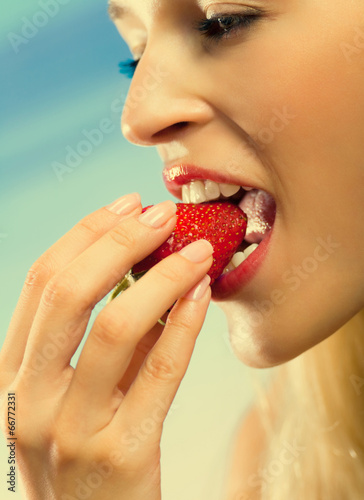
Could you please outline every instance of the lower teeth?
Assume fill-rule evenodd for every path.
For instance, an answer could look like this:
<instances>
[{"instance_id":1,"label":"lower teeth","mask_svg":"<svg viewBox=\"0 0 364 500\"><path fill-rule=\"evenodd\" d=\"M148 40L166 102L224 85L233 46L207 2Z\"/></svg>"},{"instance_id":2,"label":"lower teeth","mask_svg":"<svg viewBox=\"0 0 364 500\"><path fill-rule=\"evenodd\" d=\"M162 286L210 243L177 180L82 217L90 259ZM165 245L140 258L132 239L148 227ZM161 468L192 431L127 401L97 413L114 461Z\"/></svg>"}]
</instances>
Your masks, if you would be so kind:
<instances>
[{"instance_id":1,"label":"lower teeth","mask_svg":"<svg viewBox=\"0 0 364 500\"><path fill-rule=\"evenodd\" d=\"M244 253L245 252L238 252L233 256L232 261L231 261L235 268L239 266L241 263L245 261L247 257Z\"/></svg>"},{"instance_id":2,"label":"lower teeth","mask_svg":"<svg viewBox=\"0 0 364 500\"><path fill-rule=\"evenodd\" d=\"M258 244L251 244L248 248L244 250L244 255L247 257L253 253L256 249L257 247L258 249Z\"/></svg>"},{"instance_id":3,"label":"lower teeth","mask_svg":"<svg viewBox=\"0 0 364 500\"><path fill-rule=\"evenodd\" d=\"M251 244L250 246L246 248L243 252L239 252L235 253L227 267L224 270L223 274L225 274L235 269L251 255L256 249L260 245L256 244Z\"/></svg>"}]
</instances>

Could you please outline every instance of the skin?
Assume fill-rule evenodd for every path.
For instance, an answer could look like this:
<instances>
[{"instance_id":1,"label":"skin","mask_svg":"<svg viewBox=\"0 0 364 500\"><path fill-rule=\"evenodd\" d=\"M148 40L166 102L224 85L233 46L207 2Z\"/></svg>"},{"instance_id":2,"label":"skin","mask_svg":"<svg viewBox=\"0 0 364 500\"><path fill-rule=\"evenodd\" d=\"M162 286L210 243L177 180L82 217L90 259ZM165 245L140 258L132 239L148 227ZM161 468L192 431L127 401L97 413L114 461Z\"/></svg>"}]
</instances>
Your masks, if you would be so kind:
<instances>
[{"instance_id":1,"label":"skin","mask_svg":"<svg viewBox=\"0 0 364 500\"><path fill-rule=\"evenodd\" d=\"M95 320L75 369L70 366L71 359L83 337L93 308L116 284L132 265L148 255L166 239L175 225L175 205L171 202L163 202L164 219L161 228L150 227L139 219L142 209L139 197L135 197L129 214L117 215L105 207L83 219L34 263L28 274L0 356L1 428L9 436L7 405L8 393L16 394L16 458L29 499L62 499L88 494L97 499L160 500L160 442L163 422L186 370L210 300L210 287L192 298L193 291L212 264L212 246L203 241L205 252L194 262L185 255L175 254L164 260L129 290L104 307ZM178 298L164 329L155 323Z\"/></svg>"},{"instance_id":2,"label":"skin","mask_svg":"<svg viewBox=\"0 0 364 500\"><path fill-rule=\"evenodd\" d=\"M364 123L364 40L356 40L355 28L364 25L364 3L360 0L348 2L331 0L283 0L231 2L234 13L247 5L265 11L262 20L218 44L205 42L192 23L203 18L208 1L126 0L133 12L115 23L136 57L143 56L133 79L122 122L123 134L135 144L156 146L165 164L192 163L232 176L235 185L249 183L271 193L277 203L277 215L268 255L253 280L221 306L227 312L232 344L239 358L251 366L266 367L289 360L326 338L363 307L364 235L360 230L360 216L364 211L364 178L362 134ZM185 373L210 300L209 288L196 300L184 295L202 279L213 261L208 254L198 263L176 254L160 263L127 292L108 305L97 315L75 371L69 363L82 339L94 305L111 290L126 271L160 245L176 224L171 203L163 204L166 216L160 228L153 228L140 221L141 206L138 200L128 213L117 215L105 207L86 217L36 261L28 275L0 357L0 387L3 431L7 433L7 392L17 393L18 461L30 499L59 499L64 494L74 495L78 480L92 485L93 499L160 500L160 440L163 421ZM145 86L145 77L162 62L165 75L157 86L135 99L135 89ZM271 128L277 111L286 113L285 123L264 142L264 130ZM164 330L155 324L167 308L179 298ZM215 1L214 8L226 13L227 6ZM343 52L343 42L355 50Z\"/></svg>"},{"instance_id":3,"label":"skin","mask_svg":"<svg viewBox=\"0 0 364 500\"><path fill-rule=\"evenodd\" d=\"M285 0L220 2L185 0L178 2L137 0L132 2L133 13L115 22L137 59L142 56L132 82L122 124L124 135L135 144L156 146L165 164L192 163L233 177L231 183L243 185L246 181L270 193L276 201L277 215L269 252L259 271L250 283L221 305L228 319L232 345L238 357L247 364L256 367L273 366L292 359L332 334L364 306L364 233L359 228L360 215L364 213L364 152L362 134L364 123L364 28L364 3L360 0L350 2L350 8L343 0ZM192 27L206 13L244 12L245 7L254 7L264 12L262 18L247 31L243 28L226 40L206 42ZM150 69L162 62L167 74L159 85L137 102L134 97ZM277 110L286 117L277 122ZM330 243L328 250L322 242Z\"/></svg>"}]
</instances>

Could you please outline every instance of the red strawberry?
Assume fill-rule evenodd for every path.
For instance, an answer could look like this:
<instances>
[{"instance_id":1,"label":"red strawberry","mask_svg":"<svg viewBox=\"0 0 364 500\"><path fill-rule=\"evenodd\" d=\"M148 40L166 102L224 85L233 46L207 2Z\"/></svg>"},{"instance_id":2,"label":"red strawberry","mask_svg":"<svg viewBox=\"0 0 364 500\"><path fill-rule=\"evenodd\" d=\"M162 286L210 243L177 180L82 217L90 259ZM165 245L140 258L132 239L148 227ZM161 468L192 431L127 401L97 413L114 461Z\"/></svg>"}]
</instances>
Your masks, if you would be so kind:
<instances>
[{"instance_id":1,"label":"red strawberry","mask_svg":"<svg viewBox=\"0 0 364 500\"><path fill-rule=\"evenodd\" d=\"M137 264L133 266L133 275L144 273L160 261L173 253L178 251L192 242L201 239L207 239L214 248L213 263L208 273L212 283L220 276L244 239L247 225L247 219L245 214L238 206L228 202L209 202L200 204L191 204L177 203L177 221L175 229L167 241L146 258ZM151 207L145 207L144 211Z\"/></svg>"}]
</instances>

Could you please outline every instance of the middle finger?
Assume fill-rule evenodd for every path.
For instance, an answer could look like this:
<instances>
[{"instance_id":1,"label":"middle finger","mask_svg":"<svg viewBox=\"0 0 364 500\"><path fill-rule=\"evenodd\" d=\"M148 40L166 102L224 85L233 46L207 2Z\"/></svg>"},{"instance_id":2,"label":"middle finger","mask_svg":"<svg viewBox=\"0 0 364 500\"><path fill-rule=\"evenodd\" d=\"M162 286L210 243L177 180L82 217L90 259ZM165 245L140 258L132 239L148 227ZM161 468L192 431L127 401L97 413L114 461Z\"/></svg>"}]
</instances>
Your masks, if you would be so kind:
<instances>
[{"instance_id":1,"label":"middle finger","mask_svg":"<svg viewBox=\"0 0 364 500\"><path fill-rule=\"evenodd\" d=\"M164 242L175 226L176 205L171 200L154 207L151 211L153 220L145 224L135 217L124 220L87 249L62 271L50 280L45 289L29 335L29 341L24 357L24 369L32 368L32 361L49 346L49 350L56 351L50 362L44 364L41 370L35 370L44 380L49 376L57 376L68 365L84 334L93 307L110 291L135 263L143 259Z\"/></svg>"}]
</instances>

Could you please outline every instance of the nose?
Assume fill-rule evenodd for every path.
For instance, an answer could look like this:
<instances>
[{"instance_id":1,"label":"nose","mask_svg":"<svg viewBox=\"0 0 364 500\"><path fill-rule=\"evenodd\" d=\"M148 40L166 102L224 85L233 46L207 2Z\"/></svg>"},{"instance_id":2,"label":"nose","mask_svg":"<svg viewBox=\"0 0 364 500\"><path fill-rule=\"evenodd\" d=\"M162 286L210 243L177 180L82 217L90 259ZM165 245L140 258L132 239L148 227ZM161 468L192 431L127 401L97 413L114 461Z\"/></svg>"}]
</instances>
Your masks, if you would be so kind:
<instances>
[{"instance_id":1,"label":"nose","mask_svg":"<svg viewBox=\"0 0 364 500\"><path fill-rule=\"evenodd\" d=\"M213 107L201 97L203 91L199 78L193 73L198 67L193 68L193 64L186 55L186 47L182 44L182 54L169 51L167 58L164 50L163 55L163 61L161 61L161 51L156 51L155 58L146 50L136 70L129 90L122 117L122 132L126 139L134 144L146 146L153 146L175 140L193 126L206 124L213 118ZM189 78L189 71L193 74L194 78Z\"/></svg>"}]
</instances>

